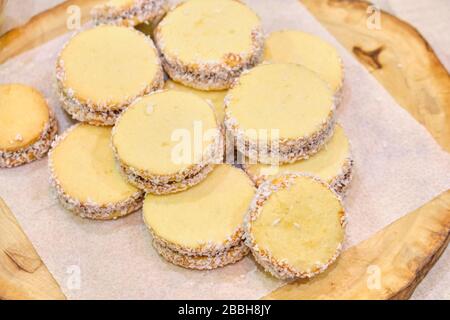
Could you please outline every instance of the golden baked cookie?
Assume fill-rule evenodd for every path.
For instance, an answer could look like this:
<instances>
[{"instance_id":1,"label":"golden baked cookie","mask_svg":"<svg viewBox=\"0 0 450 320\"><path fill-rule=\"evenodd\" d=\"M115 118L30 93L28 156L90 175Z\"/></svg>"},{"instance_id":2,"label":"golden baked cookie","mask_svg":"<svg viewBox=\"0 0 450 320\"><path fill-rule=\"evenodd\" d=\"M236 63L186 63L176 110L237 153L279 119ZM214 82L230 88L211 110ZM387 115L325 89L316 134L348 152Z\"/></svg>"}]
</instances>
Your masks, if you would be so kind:
<instances>
[{"instance_id":1,"label":"golden baked cookie","mask_svg":"<svg viewBox=\"0 0 450 320\"><path fill-rule=\"evenodd\" d=\"M49 166L51 174L51 183L57 193L58 198L65 208L84 218L104 220L113 219L126 215L139 209L142 205L144 193L128 183L121 175L116 165L112 150L110 147L111 127L98 127L85 124L77 124L68 129L55 141L49 156Z\"/></svg>"},{"instance_id":2,"label":"golden baked cookie","mask_svg":"<svg viewBox=\"0 0 450 320\"><path fill-rule=\"evenodd\" d=\"M110 0L105 3L94 7L91 14L95 24L111 24L123 26L128 26L132 27L142 23L145 23L155 25L164 15L167 11L169 6L168 0Z\"/></svg>"},{"instance_id":3,"label":"golden baked cookie","mask_svg":"<svg viewBox=\"0 0 450 320\"><path fill-rule=\"evenodd\" d=\"M213 111L206 101L194 94L175 90L166 90L154 93L138 100L123 113L118 120L113 130L112 143L115 154L125 175L130 182L140 188L152 193L160 194L177 192L182 191L198 183L204 179L223 155L223 139L221 131Z\"/></svg>"},{"instance_id":4,"label":"golden baked cookie","mask_svg":"<svg viewBox=\"0 0 450 320\"><path fill-rule=\"evenodd\" d=\"M324 271L337 257L341 250L345 234L345 212L339 196L330 189L329 185L315 177L296 173L287 173L261 184L246 216L245 231L246 243L250 248L256 261L262 265L264 269L279 279L308 278Z\"/></svg>"},{"instance_id":5,"label":"golden baked cookie","mask_svg":"<svg viewBox=\"0 0 450 320\"><path fill-rule=\"evenodd\" d=\"M344 196L352 177L353 161L351 155L350 143L345 134L344 130L340 125L336 125L335 132L331 138L319 152L307 159L288 164L284 164L277 166L256 163L252 164L247 163L243 165L244 169L258 187L263 182L276 176L277 175L289 172L305 172L316 176L330 184L332 189L341 196Z\"/></svg>"},{"instance_id":6,"label":"golden baked cookie","mask_svg":"<svg viewBox=\"0 0 450 320\"><path fill-rule=\"evenodd\" d=\"M314 35L295 30L283 30L271 33L266 40L264 55L264 60L275 63L293 63L300 64L315 72L324 80L328 83L335 94L335 98L339 101L341 98L344 79L344 70L342 60L336 48L320 38Z\"/></svg>"},{"instance_id":7,"label":"golden baked cookie","mask_svg":"<svg viewBox=\"0 0 450 320\"><path fill-rule=\"evenodd\" d=\"M170 11L159 24L155 31L155 42L162 55L162 62L165 70L173 80L194 88L204 90L221 90L229 88L234 80L245 70L254 66L262 60L264 41L259 17L241 2L233 0L189 0L180 4Z\"/></svg>"},{"instance_id":8,"label":"golden baked cookie","mask_svg":"<svg viewBox=\"0 0 450 320\"><path fill-rule=\"evenodd\" d=\"M262 64L244 73L229 91L225 99L226 114L225 119L225 125L227 129L236 140L236 148L252 160L267 164L280 163L288 163L309 157L317 152L333 134L335 123L335 108L333 94L327 83L313 72L303 66L295 64Z\"/></svg>"},{"instance_id":9,"label":"golden baked cookie","mask_svg":"<svg viewBox=\"0 0 450 320\"><path fill-rule=\"evenodd\" d=\"M15 167L41 158L46 155L57 132L57 123L42 94L33 88L22 84L0 84L0 167Z\"/></svg>"},{"instance_id":10,"label":"golden baked cookie","mask_svg":"<svg viewBox=\"0 0 450 320\"><path fill-rule=\"evenodd\" d=\"M227 261L235 261L236 257L242 257L245 252L242 242L243 238L243 221L249 205L255 193L255 189L252 182L242 170L229 165L222 164L216 167L209 177L196 186L184 192L165 196L156 196L148 194L145 199L143 209L145 222L153 236L154 242L166 250L158 249L167 253L163 256L177 256L168 259L172 262L179 261L177 264L189 267L189 260L194 268L198 260L204 261L208 257L219 260L224 263L215 263L206 268L222 265ZM186 263L182 262L180 256L189 256Z\"/></svg>"},{"instance_id":11,"label":"golden baked cookie","mask_svg":"<svg viewBox=\"0 0 450 320\"><path fill-rule=\"evenodd\" d=\"M157 52L151 39L140 32L130 28L107 25L102 25L79 33L66 44L60 54L57 63L56 71L58 87L63 107L74 119L94 125L113 125L118 116L132 102L137 98L163 87L163 73Z\"/></svg>"}]
</instances>

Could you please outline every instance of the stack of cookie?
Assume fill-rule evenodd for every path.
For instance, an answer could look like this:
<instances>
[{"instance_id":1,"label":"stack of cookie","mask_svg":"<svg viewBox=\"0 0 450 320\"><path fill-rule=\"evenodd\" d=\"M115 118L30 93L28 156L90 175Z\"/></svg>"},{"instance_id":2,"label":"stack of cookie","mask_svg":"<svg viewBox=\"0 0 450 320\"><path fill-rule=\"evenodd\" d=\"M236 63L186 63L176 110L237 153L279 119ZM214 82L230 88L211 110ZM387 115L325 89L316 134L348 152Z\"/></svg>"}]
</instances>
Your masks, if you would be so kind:
<instances>
[{"instance_id":1,"label":"stack of cookie","mask_svg":"<svg viewBox=\"0 0 450 320\"><path fill-rule=\"evenodd\" d=\"M226 98L226 111L225 124L234 139L234 143L239 151L246 156L242 165L257 186L280 173L291 171L308 172L321 178L332 186L339 195L344 196L351 179L353 163L349 142L342 127L335 124L336 108L342 100L343 80L343 71L342 62L336 49L316 36L293 30L286 30L271 33L267 38L264 54L265 63L243 75L229 92Z\"/></svg>"},{"instance_id":2,"label":"stack of cookie","mask_svg":"<svg viewBox=\"0 0 450 320\"><path fill-rule=\"evenodd\" d=\"M206 101L191 93L172 90L167 90L154 93L138 100L121 115L113 129L112 138L112 146L116 157L124 174L128 181L137 187L150 193L159 195L183 191L199 183L211 172L222 156L223 144L222 134L214 113Z\"/></svg>"},{"instance_id":3,"label":"stack of cookie","mask_svg":"<svg viewBox=\"0 0 450 320\"><path fill-rule=\"evenodd\" d=\"M126 109L134 100L145 95L162 88L164 84L164 76L158 54L152 40L140 32L130 28L106 25L102 25L79 33L72 38L63 48L57 60L56 73L58 91L63 108L71 115L73 119L95 125L113 125L122 111Z\"/></svg>"},{"instance_id":4,"label":"stack of cookie","mask_svg":"<svg viewBox=\"0 0 450 320\"><path fill-rule=\"evenodd\" d=\"M164 258L173 263L187 268L198 269L211 269L224 266L238 261L248 254L249 250L243 240L244 229L243 222L249 204L255 193L253 183L243 171L233 166L222 164L217 167L204 182L184 192L169 195L159 196L148 194L145 199L143 209L145 222L153 235L153 243L155 248Z\"/></svg>"},{"instance_id":5,"label":"stack of cookie","mask_svg":"<svg viewBox=\"0 0 450 320\"><path fill-rule=\"evenodd\" d=\"M101 25L78 33L64 46L58 58L56 68L57 87L62 106L73 119L83 122L68 129L55 142L49 157L50 179L63 206L78 215L85 218L105 220L121 217L137 210L142 207L144 192L127 181L121 174L116 163L113 151L110 145L112 128L107 126L114 125L119 115L137 99L162 88L164 84L164 75L157 51L152 40L140 32L130 28L111 25Z\"/></svg>"},{"instance_id":6,"label":"stack of cookie","mask_svg":"<svg viewBox=\"0 0 450 320\"><path fill-rule=\"evenodd\" d=\"M288 163L307 158L319 151L330 138L334 131L336 114L333 94L326 83L316 73L298 64L280 63L260 65L243 74L234 85L227 95L225 101L226 110L225 119L225 126L235 139L237 149L252 161L269 164Z\"/></svg>"},{"instance_id":7,"label":"stack of cookie","mask_svg":"<svg viewBox=\"0 0 450 320\"><path fill-rule=\"evenodd\" d=\"M335 49L313 36L295 31L276 32L267 39L265 51L260 18L242 3L234 0L187 0L170 10L154 31L155 47L151 38L129 27L145 21L156 23L166 10L165 1L149 0L110 0L106 6L95 8L94 15L97 23L107 23L79 33L63 49L57 62L57 81L63 107L74 119L84 122L71 128L56 140L49 158L52 184L64 206L80 216L95 219L116 219L143 207L144 220L153 237L153 244L158 253L171 263L193 269L213 269L238 261L251 251L256 259L267 271L280 278L310 277L324 270L338 256L344 237L345 215L341 200L350 180L352 164L349 142L341 126L336 125L336 107L341 99L343 73L341 61ZM233 139L237 150L246 157L245 171L223 163L224 128ZM170 79L164 84L164 70Z\"/></svg>"},{"instance_id":8,"label":"stack of cookie","mask_svg":"<svg viewBox=\"0 0 450 320\"><path fill-rule=\"evenodd\" d=\"M336 123L336 108L341 101L343 81L342 63L335 49L318 38L298 31L280 31L270 35L266 41L265 54L265 63L245 73L238 79L225 98L225 126L234 138L236 147L245 157L244 169L258 187L246 218L245 227L246 244L250 247L255 260L274 276L282 279L309 278L325 270L337 257L341 251L345 230L345 214L342 201L351 179L353 162L349 142L342 127Z\"/></svg>"},{"instance_id":9,"label":"stack of cookie","mask_svg":"<svg viewBox=\"0 0 450 320\"><path fill-rule=\"evenodd\" d=\"M320 147L315 149L316 153L307 151L305 157L292 157L286 164L281 157L279 163L274 165L263 164L256 161L247 161L242 165L257 186L280 173L293 172L307 172L316 176L329 183L333 190L343 198L351 180L353 163L350 144L341 125L337 124L332 135L325 138L326 142ZM319 77L325 81L333 96L334 104L337 108L342 99L343 84L344 80L342 62L337 50L329 44L316 36L295 30L284 30L271 33L267 38L264 55L264 60L269 63L292 63L302 65L316 73Z\"/></svg>"}]
</instances>

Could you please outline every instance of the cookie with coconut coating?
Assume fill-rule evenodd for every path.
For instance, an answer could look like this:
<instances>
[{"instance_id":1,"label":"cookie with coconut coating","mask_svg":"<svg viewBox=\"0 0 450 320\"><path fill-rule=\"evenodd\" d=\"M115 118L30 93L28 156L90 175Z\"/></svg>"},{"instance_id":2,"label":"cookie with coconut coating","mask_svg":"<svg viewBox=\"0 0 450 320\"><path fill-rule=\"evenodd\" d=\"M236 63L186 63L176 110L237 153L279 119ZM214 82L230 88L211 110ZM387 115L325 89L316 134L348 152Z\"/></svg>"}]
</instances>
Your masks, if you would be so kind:
<instances>
[{"instance_id":1,"label":"cookie with coconut coating","mask_svg":"<svg viewBox=\"0 0 450 320\"><path fill-rule=\"evenodd\" d=\"M233 0L188 0L180 4L170 11L158 25L155 31L155 42L162 55L162 65L172 80L200 90L221 90L229 88L235 79L245 70L251 68L260 62L262 58L264 43L260 19L254 12L243 3Z\"/></svg>"},{"instance_id":2,"label":"cookie with coconut coating","mask_svg":"<svg viewBox=\"0 0 450 320\"><path fill-rule=\"evenodd\" d=\"M205 100L192 93L173 90L166 90L156 92L136 101L121 115L113 129L112 140L112 146L116 157L125 177L133 184L139 188L151 193L158 194L171 193L183 191L202 181L212 169L223 157L223 137L214 112Z\"/></svg>"},{"instance_id":3,"label":"cookie with coconut coating","mask_svg":"<svg viewBox=\"0 0 450 320\"><path fill-rule=\"evenodd\" d=\"M310 278L326 270L328 266L334 262L340 253L345 235L345 212L340 197L330 188L328 184L316 177L297 173L287 173L261 184L250 206L249 211L246 217L245 230L246 243L250 248L255 259L267 271L277 278L283 279Z\"/></svg>"},{"instance_id":4,"label":"cookie with coconut coating","mask_svg":"<svg viewBox=\"0 0 450 320\"><path fill-rule=\"evenodd\" d=\"M290 163L307 158L318 152L331 137L334 131L336 114L334 95L327 83L311 70L296 64L275 63L260 65L244 73L236 82L225 98L225 125L227 130L235 139L236 148L242 153L254 161L267 164L280 163Z\"/></svg>"},{"instance_id":5,"label":"cookie with coconut coating","mask_svg":"<svg viewBox=\"0 0 450 320\"><path fill-rule=\"evenodd\" d=\"M57 86L63 108L76 120L94 125L114 125L117 118L134 100L145 95L162 88L164 84L163 73L158 54L151 39L142 33L131 28L108 25L102 25L81 32L74 36L63 48L58 58L56 69Z\"/></svg>"},{"instance_id":6,"label":"cookie with coconut coating","mask_svg":"<svg viewBox=\"0 0 450 320\"><path fill-rule=\"evenodd\" d=\"M46 100L42 94L32 87L21 84L2 84L0 87L0 168L8 168L15 167L43 158L47 153L57 133L58 128L56 120L52 112L49 108Z\"/></svg>"},{"instance_id":7,"label":"cookie with coconut coating","mask_svg":"<svg viewBox=\"0 0 450 320\"><path fill-rule=\"evenodd\" d=\"M192 263L192 268L199 268L200 263L206 269L218 267L242 257L246 252L242 242L243 238L243 221L249 204L254 195L255 190L251 181L241 169L228 165L223 164L216 167L207 179L185 192L162 196L147 195L144 204L144 220L152 235L156 246L166 259L177 264L187 267Z\"/></svg>"},{"instance_id":8,"label":"cookie with coconut coating","mask_svg":"<svg viewBox=\"0 0 450 320\"><path fill-rule=\"evenodd\" d=\"M121 175L116 165L112 150L110 147L111 127L100 127L83 124L77 124L68 129L56 139L49 154L50 181L61 203L65 208L82 217L99 220L106 220L115 219L129 214L141 208L143 200L144 193L127 182Z\"/></svg>"}]
</instances>

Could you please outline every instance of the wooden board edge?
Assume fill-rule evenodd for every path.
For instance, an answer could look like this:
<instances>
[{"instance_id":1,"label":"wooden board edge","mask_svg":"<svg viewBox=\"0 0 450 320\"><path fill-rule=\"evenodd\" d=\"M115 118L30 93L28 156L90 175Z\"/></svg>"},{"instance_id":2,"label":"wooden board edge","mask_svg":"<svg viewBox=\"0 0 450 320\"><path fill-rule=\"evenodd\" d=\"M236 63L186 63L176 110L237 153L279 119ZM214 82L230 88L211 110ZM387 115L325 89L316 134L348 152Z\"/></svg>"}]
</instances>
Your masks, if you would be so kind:
<instances>
[{"instance_id":1,"label":"wooden board edge","mask_svg":"<svg viewBox=\"0 0 450 320\"><path fill-rule=\"evenodd\" d=\"M417 268L416 275L412 281L402 289L388 298L391 300L405 300L410 298L414 292L416 288L421 282L439 259L444 252L447 248L450 240L450 233L448 233L444 241L442 241L442 246L438 243L433 247L438 249L434 253L430 250L429 256L423 261L423 265Z\"/></svg>"},{"instance_id":2,"label":"wooden board edge","mask_svg":"<svg viewBox=\"0 0 450 320\"><path fill-rule=\"evenodd\" d=\"M0 300L37 299L58 299L56 300L66 299L58 284L42 261L32 244L23 231L12 213L4 201L0 197Z\"/></svg>"},{"instance_id":3,"label":"wooden board edge","mask_svg":"<svg viewBox=\"0 0 450 320\"><path fill-rule=\"evenodd\" d=\"M0 37L0 64L24 52L28 51L45 43L69 31L67 27L67 23L69 16L67 11L70 6L78 6L82 24L90 19L89 13L92 7L105 0L68 0L31 18L28 22L23 25L9 31Z\"/></svg>"}]
</instances>

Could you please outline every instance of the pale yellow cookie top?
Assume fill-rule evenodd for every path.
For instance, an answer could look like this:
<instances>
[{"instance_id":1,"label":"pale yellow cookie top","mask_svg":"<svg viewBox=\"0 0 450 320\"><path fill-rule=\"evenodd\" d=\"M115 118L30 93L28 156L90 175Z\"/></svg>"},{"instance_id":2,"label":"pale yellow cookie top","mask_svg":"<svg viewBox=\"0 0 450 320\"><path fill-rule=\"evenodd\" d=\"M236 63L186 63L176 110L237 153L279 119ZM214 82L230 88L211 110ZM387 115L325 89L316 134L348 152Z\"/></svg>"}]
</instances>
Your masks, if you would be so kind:
<instances>
[{"instance_id":1,"label":"pale yellow cookie top","mask_svg":"<svg viewBox=\"0 0 450 320\"><path fill-rule=\"evenodd\" d=\"M226 90L216 91L204 91L191 88L175 82L170 80L165 83L165 89L171 89L186 92L190 92L196 94L210 104L213 108L219 123L223 123L225 111L224 106L224 99L227 92Z\"/></svg>"},{"instance_id":2,"label":"pale yellow cookie top","mask_svg":"<svg viewBox=\"0 0 450 320\"><path fill-rule=\"evenodd\" d=\"M327 263L337 251L344 239L344 228L341 223L341 219L344 213L342 206L336 196L323 184L309 177L296 177L293 185L272 194L264 204L257 219L252 222L251 233L260 250L270 252L277 261L284 261L299 271L308 271Z\"/></svg>"},{"instance_id":3,"label":"pale yellow cookie top","mask_svg":"<svg viewBox=\"0 0 450 320\"><path fill-rule=\"evenodd\" d=\"M0 86L0 151L16 151L31 145L39 139L49 121L49 111L47 103L43 95L34 88L20 84L4 84Z\"/></svg>"},{"instance_id":4,"label":"pale yellow cookie top","mask_svg":"<svg viewBox=\"0 0 450 320\"><path fill-rule=\"evenodd\" d=\"M172 175L201 162L204 158L208 148L219 133L218 126L214 112L206 101L194 94L172 90L167 90L154 93L136 101L124 112L115 125L113 137L113 144L121 161L127 165L139 170L145 170L148 174L161 175Z\"/></svg>"},{"instance_id":5,"label":"pale yellow cookie top","mask_svg":"<svg viewBox=\"0 0 450 320\"><path fill-rule=\"evenodd\" d=\"M64 88L73 90L75 97L83 102L91 102L94 109L105 107L113 109L120 107L134 97L141 95L148 87L154 85L155 79L161 75L161 68L158 55L150 38L135 30L125 27L103 25L82 32L71 39L61 53L59 61L64 70L65 77L63 81Z\"/></svg>"},{"instance_id":6,"label":"pale yellow cookie top","mask_svg":"<svg viewBox=\"0 0 450 320\"><path fill-rule=\"evenodd\" d=\"M266 164L248 164L246 169L250 175L258 178L264 176L267 180L281 173L292 172L306 172L317 176L323 180L329 183L339 175L342 173L342 169L347 161L350 157L350 145L343 129L340 125L336 125L334 133L332 137L324 146L320 151L309 158L292 163L271 166Z\"/></svg>"},{"instance_id":7,"label":"pale yellow cookie top","mask_svg":"<svg viewBox=\"0 0 450 320\"><path fill-rule=\"evenodd\" d=\"M127 183L120 173L114 158L112 150L110 146L111 128L107 127L98 127L85 124L80 124L72 128L50 153L49 157L53 167L53 171L56 178L65 192L71 197L83 203L92 202L99 205L114 204L128 199L139 190Z\"/></svg>"},{"instance_id":8,"label":"pale yellow cookie top","mask_svg":"<svg viewBox=\"0 0 450 320\"><path fill-rule=\"evenodd\" d=\"M206 180L182 193L160 196L148 194L145 199L143 209L145 222L154 232L157 236L171 243L185 247L195 249L209 243L221 245L241 227L248 207L254 195L255 191L251 181L242 170L231 166L223 164L216 167Z\"/></svg>"},{"instance_id":9,"label":"pale yellow cookie top","mask_svg":"<svg viewBox=\"0 0 450 320\"><path fill-rule=\"evenodd\" d=\"M280 64L265 64L257 66L241 76L236 84L229 92L227 96L227 106L226 111L236 120L246 136L252 138L252 134L265 130L270 137L272 132L278 132L280 138L293 139L308 136L318 131L333 111L333 95L326 82L320 79L317 74L299 65L278 63Z\"/></svg>"},{"instance_id":10,"label":"pale yellow cookie top","mask_svg":"<svg viewBox=\"0 0 450 320\"><path fill-rule=\"evenodd\" d=\"M256 14L242 3L234 0L190 0L181 4L167 14L157 28L159 43L163 52L184 62L190 64L212 62L216 63L225 61L228 54L252 54L252 31L260 27L260 20Z\"/></svg>"},{"instance_id":11,"label":"pale yellow cookie top","mask_svg":"<svg viewBox=\"0 0 450 320\"><path fill-rule=\"evenodd\" d=\"M266 40L264 58L265 61L280 63L293 63L300 64L310 69L318 74L323 79L328 82L334 92L338 91L341 87L343 82L343 72L342 61L336 48L326 42L317 36L299 31L293 30L272 32Z\"/></svg>"}]
</instances>

